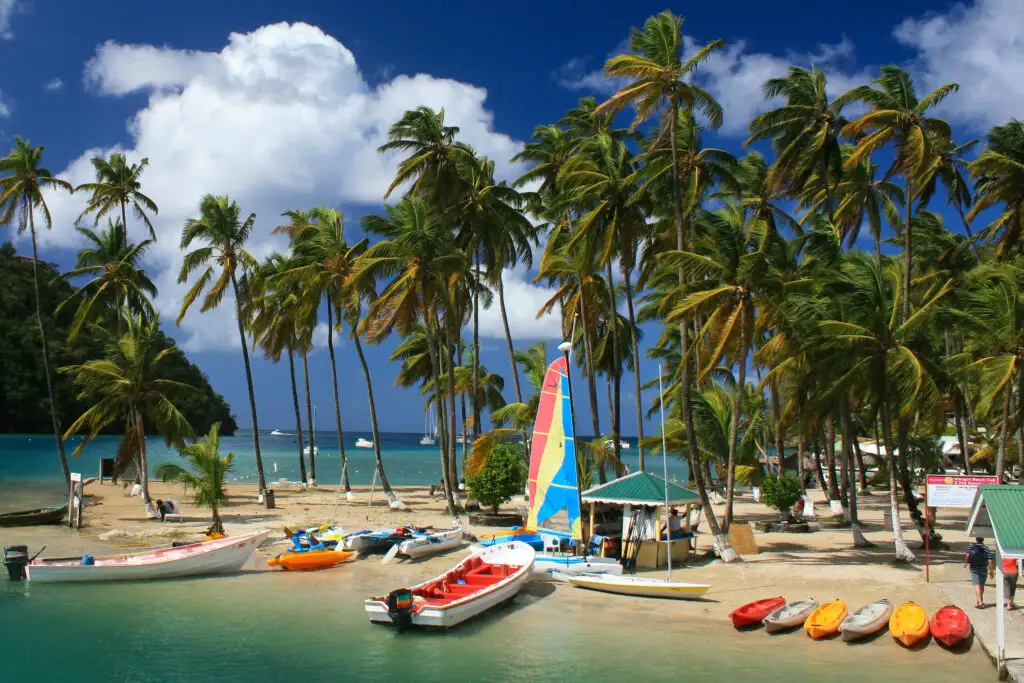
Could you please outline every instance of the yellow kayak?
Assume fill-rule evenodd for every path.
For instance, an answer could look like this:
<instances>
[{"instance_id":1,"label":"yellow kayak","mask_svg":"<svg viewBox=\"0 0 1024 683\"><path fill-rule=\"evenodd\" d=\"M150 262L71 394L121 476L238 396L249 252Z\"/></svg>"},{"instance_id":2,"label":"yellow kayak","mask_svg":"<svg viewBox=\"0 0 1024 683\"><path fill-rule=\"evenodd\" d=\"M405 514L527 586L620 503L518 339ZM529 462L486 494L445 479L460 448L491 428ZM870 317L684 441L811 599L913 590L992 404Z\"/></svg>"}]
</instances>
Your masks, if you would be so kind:
<instances>
[{"instance_id":1,"label":"yellow kayak","mask_svg":"<svg viewBox=\"0 0 1024 683\"><path fill-rule=\"evenodd\" d=\"M325 550L311 550L299 552L290 551L281 553L274 557L267 560L267 564L271 566L279 566L286 570L312 570L332 567L351 558L356 553L353 551Z\"/></svg>"},{"instance_id":2,"label":"yellow kayak","mask_svg":"<svg viewBox=\"0 0 1024 683\"><path fill-rule=\"evenodd\" d=\"M927 638L929 634L929 621L927 613L921 606L913 602L906 602L896 608L890 617L889 628L891 635L904 646L911 647Z\"/></svg>"},{"instance_id":3,"label":"yellow kayak","mask_svg":"<svg viewBox=\"0 0 1024 683\"><path fill-rule=\"evenodd\" d=\"M811 638L816 640L837 634L840 626L847 615L847 605L841 600L834 600L822 604L809 615L804 624L804 629Z\"/></svg>"}]
</instances>

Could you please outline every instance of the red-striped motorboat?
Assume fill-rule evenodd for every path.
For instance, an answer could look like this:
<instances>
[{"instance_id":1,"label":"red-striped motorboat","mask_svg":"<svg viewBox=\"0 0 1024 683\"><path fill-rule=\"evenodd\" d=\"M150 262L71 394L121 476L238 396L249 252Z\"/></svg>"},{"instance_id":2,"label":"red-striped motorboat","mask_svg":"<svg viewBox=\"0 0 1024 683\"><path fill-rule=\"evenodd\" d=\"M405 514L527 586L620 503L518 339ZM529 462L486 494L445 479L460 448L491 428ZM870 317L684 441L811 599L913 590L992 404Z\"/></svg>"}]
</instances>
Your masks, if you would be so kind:
<instances>
[{"instance_id":1,"label":"red-striped motorboat","mask_svg":"<svg viewBox=\"0 0 1024 683\"><path fill-rule=\"evenodd\" d=\"M786 605L786 599L780 596L760 600L749 603L737 608L729 615L733 623L736 628L741 628L761 623L764 618L774 611Z\"/></svg>"},{"instance_id":2,"label":"red-striped motorboat","mask_svg":"<svg viewBox=\"0 0 1024 683\"><path fill-rule=\"evenodd\" d=\"M972 630L970 619L964 611L955 605L948 605L941 608L933 614L930 625L932 634L935 639L948 647L955 647L970 637Z\"/></svg>"}]
</instances>

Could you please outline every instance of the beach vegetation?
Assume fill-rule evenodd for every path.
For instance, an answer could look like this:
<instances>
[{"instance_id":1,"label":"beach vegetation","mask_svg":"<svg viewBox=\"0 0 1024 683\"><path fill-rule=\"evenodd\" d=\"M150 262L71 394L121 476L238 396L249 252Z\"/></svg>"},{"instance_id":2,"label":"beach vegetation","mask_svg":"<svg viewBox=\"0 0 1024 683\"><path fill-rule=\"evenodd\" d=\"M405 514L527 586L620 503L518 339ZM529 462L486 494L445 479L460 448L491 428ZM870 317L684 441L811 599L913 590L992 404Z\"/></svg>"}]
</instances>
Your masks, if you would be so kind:
<instances>
[{"instance_id":1,"label":"beach vegetation","mask_svg":"<svg viewBox=\"0 0 1024 683\"><path fill-rule=\"evenodd\" d=\"M802 483L797 475L789 471L785 471L781 474L773 471L765 475L762 484L761 499L764 504L778 511L785 517L793 506L800 500L803 493Z\"/></svg>"},{"instance_id":2,"label":"beach vegetation","mask_svg":"<svg viewBox=\"0 0 1024 683\"><path fill-rule=\"evenodd\" d=\"M493 513L497 514L499 507L524 490L527 474L527 465L523 459L521 450L513 444L500 442L492 445L486 463L479 472L469 478L467 483L470 496L484 507L491 509Z\"/></svg>"},{"instance_id":3,"label":"beach vegetation","mask_svg":"<svg viewBox=\"0 0 1024 683\"><path fill-rule=\"evenodd\" d=\"M176 463L162 463L156 469L156 474L162 481L180 483L192 497L193 505L209 508L212 516L211 532L225 533L220 509L230 501L225 487L227 475L232 471L234 462L234 453L228 453L222 456L219 450L219 423L214 423L206 435L181 449L181 456L187 460L191 470Z\"/></svg>"}]
</instances>

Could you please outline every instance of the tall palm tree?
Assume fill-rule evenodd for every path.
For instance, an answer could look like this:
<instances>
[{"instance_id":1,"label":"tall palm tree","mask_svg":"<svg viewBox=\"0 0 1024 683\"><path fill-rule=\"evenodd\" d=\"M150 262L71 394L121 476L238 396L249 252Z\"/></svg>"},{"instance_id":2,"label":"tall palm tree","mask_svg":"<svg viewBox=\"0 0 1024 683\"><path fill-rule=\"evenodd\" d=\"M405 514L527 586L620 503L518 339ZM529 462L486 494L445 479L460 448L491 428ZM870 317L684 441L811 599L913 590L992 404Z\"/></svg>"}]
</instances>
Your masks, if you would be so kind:
<instances>
[{"instance_id":1,"label":"tall palm tree","mask_svg":"<svg viewBox=\"0 0 1024 683\"><path fill-rule=\"evenodd\" d=\"M15 148L6 156L0 159L0 226L14 226L19 234L29 229L32 242L32 260L36 315L40 335L43 366L47 389L47 394L58 454L65 480L70 487L70 473L61 433L60 420L57 411L50 364L48 339L41 308L38 266L39 261L34 215L39 211L48 230L52 227L51 216L43 194L43 190L74 191L69 183L53 176L49 170L41 166L43 147L31 147L30 141L15 136Z\"/></svg>"},{"instance_id":2,"label":"tall palm tree","mask_svg":"<svg viewBox=\"0 0 1024 683\"><path fill-rule=\"evenodd\" d=\"M1024 232L1024 124L1015 118L1003 125L994 127L987 134L986 147L976 159L967 166L975 183L976 201L966 219L971 221L986 209L1001 204L1003 210L984 230L983 237L995 237L998 241L997 258L1006 258L1017 251Z\"/></svg>"},{"instance_id":3,"label":"tall palm tree","mask_svg":"<svg viewBox=\"0 0 1024 683\"><path fill-rule=\"evenodd\" d=\"M211 508L212 524L210 531L223 534L224 530L220 509L230 501L225 488L227 474L233 470L234 453L229 453L222 457L219 451L219 436L220 422L212 424L208 434L198 441L185 447L180 453L187 460L194 471L190 471L176 463L163 463L157 467L156 474L162 481L181 483L187 492L191 491L194 505Z\"/></svg>"},{"instance_id":4,"label":"tall palm tree","mask_svg":"<svg viewBox=\"0 0 1024 683\"><path fill-rule=\"evenodd\" d=\"M703 46L687 59L682 59L682 18L667 10L646 20L643 30L633 30L630 39L631 54L618 55L609 59L604 70L609 76L626 78L632 81L599 106L599 110L616 111L631 103L636 111L633 128L662 111L660 135L669 135L674 170L672 200L677 246L680 252L688 247L681 194L677 142L677 126L681 110L698 111L707 118L712 128L718 128L722 121L722 108L713 96L693 81L692 75L711 54L725 45L720 39ZM691 385L688 342L684 321L681 325L682 358L680 396L691 462L698 463L697 439L690 402ZM719 555L727 562L738 558L719 527L712 510L701 468L693 467L698 488ZM679 285L685 285L684 273L679 273Z\"/></svg>"},{"instance_id":5,"label":"tall palm tree","mask_svg":"<svg viewBox=\"0 0 1024 683\"><path fill-rule=\"evenodd\" d=\"M56 313L73 301L78 299L78 307L68 335L70 341L75 339L86 321L96 319L110 323L119 333L123 327L122 311L126 311L128 316L141 315L148 320L156 315L150 299L156 296L158 290L138 264L153 240L145 240L138 244L129 243L125 227L119 222L109 222L108 229L98 233L88 228L75 228L93 245L79 251L74 269L62 275L64 279L92 275L93 277L79 287L57 307Z\"/></svg>"},{"instance_id":6,"label":"tall palm tree","mask_svg":"<svg viewBox=\"0 0 1024 683\"><path fill-rule=\"evenodd\" d=\"M918 188L916 195L919 211L929 204L939 184L946 190L947 206L955 207L969 238L973 238L970 222L965 214L965 208L970 208L973 200L971 186L966 176L969 172L969 162L963 157L976 147L979 141L974 139L958 146L952 139L936 134L931 142L931 156L921 169L919 177L914 181L914 186Z\"/></svg>"},{"instance_id":7,"label":"tall palm tree","mask_svg":"<svg viewBox=\"0 0 1024 683\"><path fill-rule=\"evenodd\" d=\"M148 486L149 479L146 440L147 424L163 436L168 445L183 447L185 438L192 438L192 428L175 402L196 389L184 383L167 378L167 361L172 354L181 353L175 346L160 348L158 341L160 335L158 318L147 321L140 316L128 318L124 335L119 337L98 327L93 327L93 334L103 342L103 357L78 365L63 367L60 371L71 376L79 391L79 398L91 406L69 426L63 438L67 439L77 432L86 432L74 453L75 457L106 427L116 421L126 421L129 425L120 441L115 462L115 472L122 472L130 465L136 465L141 476L143 502L149 514L153 514Z\"/></svg>"},{"instance_id":8,"label":"tall palm tree","mask_svg":"<svg viewBox=\"0 0 1024 683\"><path fill-rule=\"evenodd\" d=\"M154 201L141 192L140 177L149 163L148 158L144 158L138 163L129 165L124 155L115 151L108 160L101 157L93 157L92 162L95 172L96 182L81 185L75 190L91 192L91 197L79 220L87 213L94 213L96 223L111 212L120 208L122 225L127 226L127 208L130 203L136 217L146 225L150 234L150 239L156 241L156 234L147 212L158 214L158 208Z\"/></svg>"},{"instance_id":9,"label":"tall palm tree","mask_svg":"<svg viewBox=\"0 0 1024 683\"><path fill-rule=\"evenodd\" d=\"M203 245L186 253L178 277L178 283L185 283L194 272L202 271L186 295L176 321L178 325L197 298L205 292L200 311L205 312L218 306L230 287L235 301L235 311L245 370L253 429L253 439L258 478L258 493L262 498L266 484L260 448L258 419L245 329L246 319L242 309L250 303L250 275L258 266L257 260L246 248L246 243L255 226L255 214L250 214L242 220L240 207L226 196L208 195L204 196L200 204L200 216L187 221L183 229L180 248L185 251L196 241Z\"/></svg>"},{"instance_id":10,"label":"tall palm tree","mask_svg":"<svg viewBox=\"0 0 1024 683\"><path fill-rule=\"evenodd\" d=\"M445 125L445 113L443 109L436 111L426 106L420 106L413 110L406 111L400 119L389 128L388 142L378 148L379 152L400 151L408 154L400 163L394 179L385 192L385 200L399 186L411 182L411 192L438 199L445 199L452 187L458 185L458 163L472 160L474 154L472 148L455 139L459 132L459 127Z\"/></svg>"},{"instance_id":11,"label":"tall palm tree","mask_svg":"<svg viewBox=\"0 0 1024 683\"><path fill-rule=\"evenodd\" d=\"M889 65L882 66L880 76L873 81L877 88L858 86L836 100L842 104L858 101L870 106L871 110L846 125L841 132L845 136L857 139L856 147L845 162L845 168L853 168L890 141L895 143L895 157L885 176L902 175L905 181L906 216L903 227L904 237L903 318L909 318L911 314L910 290L912 274L911 220L917 189L914 185L914 180L935 155L933 142L934 138L952 139L950 127L946 121L926 114L950 95L958 91L959 87L955 82L939 86L919 100L910 74L901 68Z\"/></svg>"}]
</instances>

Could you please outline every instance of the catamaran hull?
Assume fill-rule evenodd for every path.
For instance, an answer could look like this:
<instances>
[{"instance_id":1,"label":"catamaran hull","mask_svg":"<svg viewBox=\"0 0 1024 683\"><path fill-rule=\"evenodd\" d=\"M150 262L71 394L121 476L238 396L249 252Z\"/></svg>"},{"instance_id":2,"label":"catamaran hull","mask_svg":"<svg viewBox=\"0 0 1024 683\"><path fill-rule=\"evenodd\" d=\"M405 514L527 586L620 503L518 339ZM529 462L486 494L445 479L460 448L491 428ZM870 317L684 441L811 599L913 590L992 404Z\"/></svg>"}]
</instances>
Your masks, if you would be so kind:
<instances>
[{"instance_id":1,"label":"catamaran hull","mask_svg":"<svg viewBox=\"0 0 1024 683\"><path fill-rule=\"evenodd\" d=\"M461 545L463 541L463 529L451 529L430 534L426 536L418 537L402 542L399 546L398 554L411 559L416 559L449 551Z\"/></svg>"},{"instance_id":2,"label":"catamaran hull","mask_svg":"<svg viewBox=\"0 0 1024 683\"><path fill-rule=\"evenodd\" d=\"M537 554L532 573L532 578L554 578L567 581L569 576L573 576L581 574L601 574L622 575L622 566L618 561L610 558L561 556L542 554ZM556 572L559 576L553 576Z\"/></svg>"},{"instance_id":3,"label":"catamaran hull","mask_svg":"<svg viewBox=\"0 0 1024 683\"><path fill-rule=\"evenodd\" d=\"M34 561L27 566L28 580L36 582L72 582L124 580L134 581L177 578L236 572L240 570L270 533L269 530L238 537L212 541L136 555L128 555L110 558L96 558L96 565L82 565L80 561L48 559Z\"/></svg>"},{"instance_id":4,"label":"catamaran hull","mask_svg":"<svg viewBox=\"0 0 1024 683\"><path fill-rule=\"evenodd\" d=\"M648 579L637 577L611 576L604 575L583 574L575 576L569 575L554 576L560 580L566 580L578 587L609 593L641 597L653 597L673 599L697 599L710 589L710 585L678 582L669 582L656 579Z\"/></svg>"}]
</instances>

